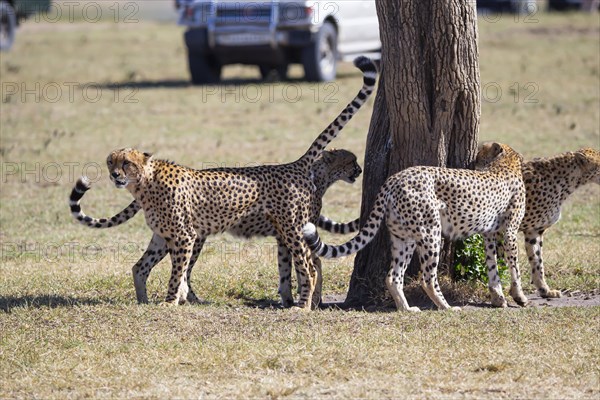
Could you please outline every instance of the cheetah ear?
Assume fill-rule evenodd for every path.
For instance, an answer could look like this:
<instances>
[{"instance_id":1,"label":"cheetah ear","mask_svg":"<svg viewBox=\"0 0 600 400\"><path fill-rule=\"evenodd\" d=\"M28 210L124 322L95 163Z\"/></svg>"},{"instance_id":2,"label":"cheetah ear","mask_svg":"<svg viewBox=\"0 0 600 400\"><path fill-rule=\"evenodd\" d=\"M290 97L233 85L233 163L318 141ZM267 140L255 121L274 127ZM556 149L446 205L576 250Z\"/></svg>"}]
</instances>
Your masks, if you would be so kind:
<instances>
[{"instance_id":1,"label":"cheetah ear","mask_svg":"<svg viewBox=\"0 0 600 400\"><path fill-rule=\"evenodd\" d=\"M592 163L590 163L590 160L582 149L575 152L574 151L574 156L576 164L586 171L592 169Z\"/></svg>"},{"instance_id":2,"label":"cheetah ear","mask_svg":"<svg viewBox=\"0 0 600 400\"><path fill-rule=\"evenodd\" d=\"M322 153L322 158L324 162L329 163L333 162L335 158L333 154L333 150L327 150Z\"/></svg>"},{"instance_id":3,"label":"cheetah ear","mask_svg":"<svg viewBox=\"0 0 600 400\"><path fill-rule=\"evenodd\" d=\"M574 152L575 159L576 159L578 163L582 163L583 162L587 159L585 156L585 155L582 150L584 149L581 149Z\"/></svg>"},{"instance_id":4,"label":"cheetah ear","mask_svg":"<svg viewBox=\"0 0 600 400\"><path fill-rule=\"evenodd\" d=\"M491 148L494 159L495 158L504 152L504 150L502 146L499 143L495 142L491 144Z\"/></svg>"},{"instance_id":5,"label":"cheetah ear","mask_svg":"<svg viewBox=\"0 0 600 400\"><path fill-rule=\"evenodd\" d=\"M153 155L151 153L145 152L143 154L143 160L144 164L148 163L152 157Z\"/></svg>"}]
</instances>

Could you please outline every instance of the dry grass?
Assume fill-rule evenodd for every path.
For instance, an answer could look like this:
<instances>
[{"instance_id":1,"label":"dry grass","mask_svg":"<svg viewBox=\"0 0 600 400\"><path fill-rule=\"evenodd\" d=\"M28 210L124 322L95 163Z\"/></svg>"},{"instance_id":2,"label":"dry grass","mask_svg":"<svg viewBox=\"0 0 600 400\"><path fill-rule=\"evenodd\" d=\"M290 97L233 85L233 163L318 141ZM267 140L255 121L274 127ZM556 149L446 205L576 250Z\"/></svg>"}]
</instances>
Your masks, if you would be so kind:
<instances>
[{"instance_id":1,"label":"dry grass","mask_svg":"<svg viewBox=\"0 0 600 400\"><path fill-rule=\"evenodd\" d=\"M12 333L1 338L4 396L27 397L221 397L232 398L329 397L333 398L432 397L478 398L492 396L503 398L595 398L598 394L598 325L578 324L582 320L598 320L598 309L490 310L458 314L433 312L415 314L320 311L308 315L279 310L215 307L182 307L171 313L158 306L130 306L103 304L53 308L17 308L2 318Z\"/></svg>"},{"instance_id":2,"label":"dry grass","mask_svg":"<svg viewBox=\"0 0 600 400\"><path fill-rule=\"evenodd\" d=\"M193 275L196 291L208 304L167 310L156 305L164 298L169 271L166 261L160 264L149 279L150 306L137 306L129 271L151 236L141 217L112 231L92 231L72 222L65 200L76 176L100 172L100 178L83 203L90 215L107 216L129 203L131 197L110 187L102 161L113 148L132 145L194 167L292 161L301 154L313 138L354 94L361 79L351 66L343 65L340 79L333 85L259 83L256 69L236 67L225 70L230 83L223 88L188 87L180 27L150 23L128 24L40 23L28 22L21 27L14 50L0 58L1 105L0 288L0 398L130 397L339 398L441 397L448 398L597 398L599 394L599 308L480 310L461 314L432 312L413 314L319 311L304 315L274 308L260 309L252 305L278 302L273 240L241 242L226 235L212 238ZM516 22L506 15L494 24L480 19L481 74L484 86L503 90L497 102L492 91L483 105L481 139L506 141L530 158L600 144L599 23L596 17L539 14L537 23ZM590 185L576 193L565 205L562 221L545 237L545 255L551 287L588 290L600 288L600 190ZM335 219L348 220L359 214L360 181L353 186L339 183L326 195L324 212ZM334 146L353 150L362 160L372 101L335 141ZM345 293L351 273L351 258L326 263L325 293ZM97 82L103 96L92 103L96 92L86 85ZM42 96L23 94L22 85ZM51 102L57 85L63 93ZM250 85L242 84L237 78L250 79ZM70 100L69 86L77 82Z\"/></svg>"}]
</instances>

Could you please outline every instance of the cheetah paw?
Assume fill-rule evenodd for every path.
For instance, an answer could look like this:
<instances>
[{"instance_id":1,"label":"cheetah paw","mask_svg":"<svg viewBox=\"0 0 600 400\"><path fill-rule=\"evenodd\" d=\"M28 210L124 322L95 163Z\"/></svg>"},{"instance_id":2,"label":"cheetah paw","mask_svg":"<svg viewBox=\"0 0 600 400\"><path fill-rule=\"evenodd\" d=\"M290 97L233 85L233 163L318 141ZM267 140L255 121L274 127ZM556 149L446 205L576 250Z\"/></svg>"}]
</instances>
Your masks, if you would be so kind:
<instances>
[{"instance_id":1,"label":"cheetah paw","mask_svg":"<svg viewBox=\"0 0 600 400\"><path fill-rule=\"evenodd\" d=\"M562 296L560 291L558 290L549 290L551 289L547 290L545 294L541 294L541 297L546 298L559 298Z\"/></svg>"},{"instance_id":2,"label":"cheetah paw","mask_svg":"<svg viewBox=\"0 0 600 400\"><path fill-rule=\"evenodd\" d=\"M288 309L294 312L301 313L307 313L311 311L312 310L308 307L293 306Z\"/></svg>"},{"instance_id":3,"label":"cheetah paw","mask_svg":"<svg viewBox=\"0 0 600 400\"><path fill-rule=\"evenodd\" d=\"M507 306L507 302L505 298L503 297L494 297L496 298L492 298L491 305L492 303L492 306L500 308L506 308Z\"/></svg>"},{"instance_id":4,"label":"cheetah paw","mask_svg":"<svg viewBox=\"0 0 600 400\"><path fill-rule=\"evenodd\" d=\"M203 302L195 295L192 296L188 295L187 298L187 302L191 304L200 304Z\"/></svg>"},{"instance_id":5,"label":"cheetah paw","mask_svg":"<svg viewBox=\"0 0 600 400\"><path fill-rule=\"evenodd\" d=\"M520 289L511 288L509 292L509 293L514 300L518 305L522 307L526 307L529 303L529 301L527 298Z\"/></svg>"}]
</instances>

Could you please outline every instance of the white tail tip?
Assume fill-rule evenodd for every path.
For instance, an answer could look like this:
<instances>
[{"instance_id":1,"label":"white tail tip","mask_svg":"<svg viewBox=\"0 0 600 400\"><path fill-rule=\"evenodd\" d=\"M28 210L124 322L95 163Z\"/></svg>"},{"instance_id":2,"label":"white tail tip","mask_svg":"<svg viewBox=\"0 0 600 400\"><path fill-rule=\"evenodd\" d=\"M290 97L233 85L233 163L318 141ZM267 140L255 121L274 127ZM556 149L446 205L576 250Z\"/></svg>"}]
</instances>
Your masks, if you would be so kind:
<instances>
[{"instance_id":1,"label":"white tail tip","mask_svg":"<svg viewBox=\"0 0 600 400\"><path fill-rule=\"evenodd\" d=\"M315 235L316 233L316 228L314 224L309 222L310 223L305 224L302 230L303 235L306 237L310 237Z\"/></svg>"}]
</instances>

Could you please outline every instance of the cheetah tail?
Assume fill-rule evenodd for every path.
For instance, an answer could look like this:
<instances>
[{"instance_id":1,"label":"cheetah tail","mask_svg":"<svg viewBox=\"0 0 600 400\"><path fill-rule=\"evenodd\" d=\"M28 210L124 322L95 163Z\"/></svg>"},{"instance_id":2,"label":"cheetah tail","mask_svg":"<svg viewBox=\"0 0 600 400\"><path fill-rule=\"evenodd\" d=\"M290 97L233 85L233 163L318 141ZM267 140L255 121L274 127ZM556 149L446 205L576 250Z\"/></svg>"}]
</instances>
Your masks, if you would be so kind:
<instances>
[{"instance_id":1,"label":"cheetah tail","mask_svg":"<svg viewBox=\"0 0 600 400\"><path fill-rule=\"evenodd\" d=\"M69 199L70 208L72 216L81 223L89 227L96 228L108 228L120 225L133 217L141 208L135 200L124 209L113 217L108 219L104 218L99 219L90 217L86 215L81 211L80 202L81 199L91 186L89 180L85 177L80 177L71 192Z\"/></svg>"},{"instance_id":2,"label":"cheetah tail","mask_svg":"<svg viewBox=\"0 0 600 400\"><path fill-rule=\"evenodd\" d=\"M377 68L373 60L363 56L359 56L354 61L354 65L363 72L363 85L358 93L355 97L327 128L321 132L317 138L313 142L301 159L306 161L310 167L321 154L327 145L336 137L346 124L364 104L374 91L377 75Z\"/></svg>"},{"instance_id":3,"label":"cheetah tail","mask_svg":"<svg viewBox=\"0 0 600 400\"><path fill-rule=\"evenodd\" d=\"M336 258L353 254L363 249L366 245L372 241L378 231L385 216L386 205L387 201L386 189L385 184L378 194L373 207L366 222L358 234L347 242L340 245L329 245L322 242L316 230L316 227L311 223L306 224L303 228L303 233L304 239L308 246L315 255L326 258Z\"/></svg>"},{"instance_id":4,"label":"cheetah tail","mask_svg":"<svg viewBox=\"0 0 600 400\"><path fill-rule=\"evenodd\" d=\"M354 220L346 223L340 223L332 220L322 215L320 215L316 225L320 228L326 231L331 233L342 234L353 233L359 230L360 226L360 222L358 218Z\"/></svg>"}]
</instances>

